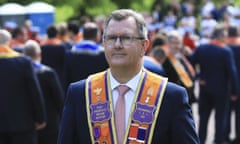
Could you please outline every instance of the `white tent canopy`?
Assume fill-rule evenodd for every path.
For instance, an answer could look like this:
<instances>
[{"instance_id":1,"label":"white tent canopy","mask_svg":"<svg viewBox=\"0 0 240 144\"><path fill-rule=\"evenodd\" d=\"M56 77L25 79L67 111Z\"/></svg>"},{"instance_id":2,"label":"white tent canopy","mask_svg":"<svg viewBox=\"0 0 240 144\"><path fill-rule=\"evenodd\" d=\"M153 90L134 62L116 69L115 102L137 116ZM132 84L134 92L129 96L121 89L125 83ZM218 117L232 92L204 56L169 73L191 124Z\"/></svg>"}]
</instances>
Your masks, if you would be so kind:
<instances>
[{"instance_id":1,"label":"white tent canopy","mask_svg":"<svg viewBox=\"0 0 240 144\"><path fill-rule=\"evenodd\" d=\"M54 13L55 9L53 6L43 2L34 2L30 4L25 7L27 13Z\"/></svg>"},{"instance_id":2,"label":"white tent canopy","mask_svg":"<svg viewBox=\"0 0 240 144\"><path fill-rule=\"evenodd\" d=\"M26 13L25 7L19 4L15 3L9 3L2 5L0 8L0 15L25 15Z\"/></svg>"}]
</instances>

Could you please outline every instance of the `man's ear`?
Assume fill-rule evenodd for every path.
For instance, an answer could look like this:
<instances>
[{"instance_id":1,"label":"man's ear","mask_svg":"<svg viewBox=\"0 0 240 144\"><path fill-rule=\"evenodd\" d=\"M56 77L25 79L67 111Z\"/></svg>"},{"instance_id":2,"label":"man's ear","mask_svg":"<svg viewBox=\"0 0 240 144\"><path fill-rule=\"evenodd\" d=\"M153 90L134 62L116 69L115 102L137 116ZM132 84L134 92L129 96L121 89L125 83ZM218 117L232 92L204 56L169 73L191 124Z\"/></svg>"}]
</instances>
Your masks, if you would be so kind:
<instances>
[{"instance_id":1,"label":"man's ear","mask_svg":"<svg viewBox=\"0 0 240 144\"><path fill-rule=\"evenodd\" d=\"M142 46L143 49L142 56L144 56L148 49L150 45L150 43L149 39L145 39L144 41L143 39Z\"/></svg>"}]
</instances>

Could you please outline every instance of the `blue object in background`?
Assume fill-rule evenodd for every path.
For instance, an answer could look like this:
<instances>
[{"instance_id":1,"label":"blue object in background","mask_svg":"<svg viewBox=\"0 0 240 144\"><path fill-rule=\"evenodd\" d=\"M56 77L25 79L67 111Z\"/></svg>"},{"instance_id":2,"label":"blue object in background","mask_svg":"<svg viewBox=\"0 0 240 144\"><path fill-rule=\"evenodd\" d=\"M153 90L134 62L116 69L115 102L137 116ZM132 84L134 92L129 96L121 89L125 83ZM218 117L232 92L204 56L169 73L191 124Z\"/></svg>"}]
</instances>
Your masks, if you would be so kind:
<instances>
[{"instance_id":1,"label":"blue object in background","mask_svg":"<svg viewBox=\"0 0 240 144\"><path fill-rule=\"evenodd\" d=\"M46 34L46 30L48 26L54 24L55 20L54 16L55 10L55 8L53 6L43 2L34 2L26 6L27 16L28 14L28 19L32 21L32 25L40 28L40 32L38 32L42 35L44 35Z\"/></svg>"}]
</instances>

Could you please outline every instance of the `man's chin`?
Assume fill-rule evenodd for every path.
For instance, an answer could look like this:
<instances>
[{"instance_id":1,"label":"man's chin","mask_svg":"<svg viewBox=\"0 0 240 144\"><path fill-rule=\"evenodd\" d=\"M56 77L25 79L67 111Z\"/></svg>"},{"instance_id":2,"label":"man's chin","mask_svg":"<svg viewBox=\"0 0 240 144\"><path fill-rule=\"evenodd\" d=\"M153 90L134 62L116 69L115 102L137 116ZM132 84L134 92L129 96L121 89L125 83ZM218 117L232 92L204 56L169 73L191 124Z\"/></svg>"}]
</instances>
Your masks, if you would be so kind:
<instances>
[{"instance_id":1,"label":"man's chin","mask_svg":"<svg viewBox=\"0 0 240 144\"><path fill-rule=\"evenodd\" d=\"M126 63L116 62L117 63L112 63L112 65L111 66L115 68L127 67L126 66L128 65Z\"/></svg>"}]
</instances>

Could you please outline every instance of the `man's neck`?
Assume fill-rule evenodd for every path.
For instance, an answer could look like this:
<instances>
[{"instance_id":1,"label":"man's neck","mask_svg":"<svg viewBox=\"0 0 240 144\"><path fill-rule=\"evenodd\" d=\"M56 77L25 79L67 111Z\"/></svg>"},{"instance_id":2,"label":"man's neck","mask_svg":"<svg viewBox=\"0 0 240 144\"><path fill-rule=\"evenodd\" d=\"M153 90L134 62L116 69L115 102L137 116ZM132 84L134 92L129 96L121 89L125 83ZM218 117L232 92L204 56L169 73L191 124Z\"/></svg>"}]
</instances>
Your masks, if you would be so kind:
<instances>
[{"instance_id":1,"label":"man's neck","mask_svg":"<svg viewBox=\"0 0 240 144\"><path fill-rule=\"evenodd\" d=\"M142 68L143 67L140 67L136 69L134 68L127 68L129 69L125 68L127 69L121 68L110 68L110 70L113 76L119 83L124 84L122 83L126 83L130 80L136 75L137 75Z\"/></svg>"}]
</instances>

